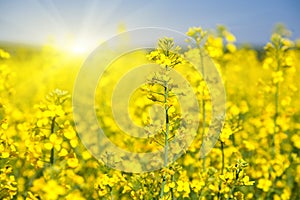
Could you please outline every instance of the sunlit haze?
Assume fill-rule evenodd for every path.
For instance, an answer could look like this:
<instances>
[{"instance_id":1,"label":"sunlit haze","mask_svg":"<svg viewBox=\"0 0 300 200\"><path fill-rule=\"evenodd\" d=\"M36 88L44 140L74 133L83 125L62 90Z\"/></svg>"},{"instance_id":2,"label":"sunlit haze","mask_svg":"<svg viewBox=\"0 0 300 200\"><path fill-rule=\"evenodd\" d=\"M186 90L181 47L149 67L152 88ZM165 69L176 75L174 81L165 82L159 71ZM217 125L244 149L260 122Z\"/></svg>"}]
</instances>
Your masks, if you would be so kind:
<instances>
[{"instance_id":1,"label":"sunlit haze","mask_svg":"<svg viewBox=\"0 0 300 200\"><path fill-rule=\"evenodd\" d=\"M300 35L300 24L298 11L300 7L300 2L291 0L285 1L235 1L231 0L227 1L173 1L169 0L163 1L156 0L152 1L124 1L120 0L108 1L78 1L80 0L68 1L48 0L46 1L29 0L25 1L0 1L0 41L16 42L34 44L44 44L51 40L60 46L71 48L75 52L83 52L95 47L99 42L109 38L116 34L119 26L125 26L127 30L143 27L161 27L170 28L185 33L190 26L201 26L205 28L213 29L218 24L226 25L237 37L239 43L263 44L267 42L272 29L276 23L284 23L293 33L293 38L298 38Z\"/></svg>"}]
</instances>

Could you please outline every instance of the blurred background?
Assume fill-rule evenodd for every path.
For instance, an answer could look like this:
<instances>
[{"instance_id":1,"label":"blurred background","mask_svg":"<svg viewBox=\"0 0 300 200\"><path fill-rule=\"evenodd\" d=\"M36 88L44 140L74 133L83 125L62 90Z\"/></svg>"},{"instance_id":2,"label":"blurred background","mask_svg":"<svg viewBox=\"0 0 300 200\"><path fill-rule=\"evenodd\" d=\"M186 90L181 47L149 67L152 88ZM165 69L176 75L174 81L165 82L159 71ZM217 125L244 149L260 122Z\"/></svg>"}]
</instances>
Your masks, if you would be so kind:
<instances>
[{"instance_id":1,"label":"blurred background","mask_svg":"<svg viewBox=\"0 0 300 200\"><path fill-rule=\"evenodd\" d=\"M41 1L35 0L17 1L8 1L0 0L0 41L35 45L44 44L50 41L57 43L62 46L66 46L72 44L73 48L78 51L84 51L95 47L98 43L111 37L117 33L119 28L128 30L143 27L161 27L173 29L185 33L191 26L200 26L206 29L214 29L218 24L225 25L237 37L237 43L249 43L253 45L263 45L268 41L273 28L278 23L284 23L288 29L292 31L292 39L299 38L300 34L300 25L299 16L300 2L296 0L285 0L263 1L256 0L250 1L239 1L231 0L223 1L217 0L207 1L199 0L201 1L190 0L186 1L174 0L163 0L141 1L137 0L127 1L122 0L104 1L91 0L89 1L73 0L72 2L64 0L49 0Z\"/></svg>"}]
</instances>

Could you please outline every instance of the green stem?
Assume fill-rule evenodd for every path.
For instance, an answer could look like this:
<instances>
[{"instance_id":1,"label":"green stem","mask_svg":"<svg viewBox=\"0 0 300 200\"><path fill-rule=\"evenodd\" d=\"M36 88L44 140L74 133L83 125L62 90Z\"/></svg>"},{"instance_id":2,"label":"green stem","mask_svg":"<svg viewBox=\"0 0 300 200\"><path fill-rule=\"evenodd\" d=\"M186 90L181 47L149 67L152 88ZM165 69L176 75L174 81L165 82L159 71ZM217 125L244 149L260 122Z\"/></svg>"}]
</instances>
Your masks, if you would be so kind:
<instances>
[{"instance_id":1,"label":"green stem","mask_svg":"<svg viewBox=\"0 0 300 200\"><path fill-rule=\"evenodd\" d=\"M164 155L164 166L167 166L168 162L168 147L169 131L169 117L168 112L169 106L167 105L168 91L167 85L165 85L165 94L164 98L165 106L165 115L166 125L165 138Z\"/></svg>"},{"instance_id":2,"label":"green stem","mask_svg":"<svg viewBox=\"0 0 300 200\"><path fill-rule=\"evenodd\" d=\"M235 189L235 186L237 181L235 179L235 181L231 189L230 188L230 192L227 198L227 200L230 200L231 196L233 193Z\"/></svg>"},{"instance_id":3,"label":"green stem","mask_svg":"<svg viewBox=\"0 0 300 200\"><path fill-rule=\"evenodd\" d=\"M171 199L174 200L175 199L174 192L173 188L170 189L171 193ZM172 175L172 182L175 182L175 177L176 176Z\"/></svg>"},{"instance_id":4,"label":"green stem","mask_svg":"<svg viewBox=\"0 0 300 200\"><path fill-rule=\"evenodd\" d=\"M277 82L275 86L275 93L274 97L275 105L275 111L273 119L274 127L274 129L272 139L272 150L271 155L273 160L275 157L275 136L277 132L277 119L279 111L279 82ZM279 56L279 50L276 51L277 67L276 72L278 72L280 70L281 64Z\"/></svg>"},{"instance_id":5,"label":"green stem","mask_svg":"<svg viewBox=\"0 0 300 200\"><path fill-rule=\"evenodd\" d=\"M111 187L110 188L110 199L113 200L114 200L113 195L113 191Z\"/></svg>"},{"instance_id":6,"label":"green stem","mask_svg":"<svg viewBox=\"0 0 300 200\"><path fill-rule=\"evenodd\" d=\"M274 101L275 105L274 104L275 110L275 111L273 119L274 128L272 137L271 142L271 157L273 161L275 158L275 136L277 132L277 119L279 112L279 82L276 82L275 87ZM279 71L281 67L280 54L280 49L278 46L275 53L275 57L277 62L277 67L276 72L278 72ZM270 199L272 194L271 189L267 192L267 198ZM270 171L270 172L274 171L273 167L271 164L269 169ZM275 181L276 180L272 181L272 185L271 188L274 188ZM271 177L271 173L270 174Z\"/></svg>"},{"instance_id":7,"label":"green stem","mask_svg":"<svg viewBox=\"0 0 300 200\"><path fill-rule=\"evenodd\" d=\"M224 172L225 162L224 147L224 142L221 141L221 145L222 159L222 164L221 173L223 176Z\"/></svg>"},{"instance_id":8,"label":"green stem","mask_svg":"<svg viewBox=\"0 0 300 200\"><path fill-rule=\"evenodd\" d=\"M53 146L51 150L50 154L51 152L50 157L50 164L53 165L54 165L55 160L54 155L54 147ZM54 116L51 122L51 134L55 133L54 132L55 126L55 118Z\"/></svg>"},{"instance_id":9,"label":"green stem","mask_svg":"<svg viewBox=\"0 0 300 200\"><path fill-rule=\"evenodd\" d=\"M166 81L164 81L164 96L165 114L166 125L165 128L166 128L164 138L164 166L165 168L168 164L168 150L169 128L169 117L168 113L169 107L167 103L168 95L168 82ZM166 175L164 171L162 184L161 188L160 197L162 199L164 195L164 189L166 182ZM166 65L166 70L167 72L168 68Z\"/></svg>"},{"instance_id":10,"label":"green stem","mask_svg":"<svg viewBox=\"0 0 300 200\"><path fill-rule=\"evenodd\" d=\"M206 103L205 99L202 99L202 120L203 118L202 127L202 134L201 145L203 149L203 147L205 134L206 124ZM203 59L203 55L202 55L200 46L198 46L198 48L200 52L200 59L201 69L204 82L205 80L205 73ZM202 165L203 171L205 171L206 167L206 158L204 155ZM202 94L204 95L202 95L204 98L205 93L203 89Z\"/></svg>"},{"instance_id":11,"label":"green stem","mask_svg":"<svg viewBox=\"0 0 300 200\"><path fill-rule=\"evenodd\" d=\"M224 147L224 142L221 141L221 150L222 154L221 159L222 159L221 164L222 162L221 171L221 175L223 175L224 174L225 162ZM220 199L221 184L222 182L219 183L218 200L219 199Z\"/></svg>"},{"instance_id":12,"label":"green stem","mask_svg":"<svg viewBox=\"0 0 300 200\"><path fill-rule=\"evenodd\" d=\"M50 154L51 152L50 159L50 164L53 165L54 165L54 161L55 163L54 158L54 147L52 147L51 151Z\"/></svg>"},{"instance_id":13,"label":"green stem","mask_svg":"<svg viewBox=\"0 0 300 200\"><path fill-rule=\"evenodd\" d=\"M277 131L276 128L277 130L277 123L278 111L279 95L279 85L280 84L276 83L275 100L275 111L273 119L274 126L274 130L272 138L272 159L274 159L275 155L275 135Z\"/></svg>"}]
</instances>

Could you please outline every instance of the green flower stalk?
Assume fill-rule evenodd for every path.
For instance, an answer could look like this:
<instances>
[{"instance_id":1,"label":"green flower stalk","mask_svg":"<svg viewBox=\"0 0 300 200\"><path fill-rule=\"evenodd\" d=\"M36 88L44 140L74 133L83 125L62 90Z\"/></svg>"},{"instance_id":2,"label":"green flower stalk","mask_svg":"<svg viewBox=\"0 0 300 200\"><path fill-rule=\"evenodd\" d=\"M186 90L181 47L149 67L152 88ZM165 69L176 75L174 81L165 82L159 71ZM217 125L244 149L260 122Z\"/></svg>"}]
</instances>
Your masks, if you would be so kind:
<instances>
[{"instance_id":1,"label":"green flower stalk","mask_svg":"<svg viewBox=\"0 0 300 200\"><path fill-rule=\"evenodd\" d=\"M200 27L191 27L186 34L188 36L192 38L196 44L196 47L195 47L198 51L199 53L200 65L202 76L203 77L205 77L205 73L203 53L203 44L205 41L207 36L207 32L205 31ZM206 105L206 101L208 101L204 98L203 97L201 102L202 112L202 118L203 122L202 123L202 131L201 136L202 134L201 143L203 145L206 132L207 123L206 122L207 115L206 110L207 112ZM204 156L202 164L203 171L206 167L206 160ZM200 91L203 93L201 95L204 97L206 95L207 91L205 91L204 89ZM186 41L189 42L191 41Z\"/></svg>"},{"instance_id":2,"label":"green flower stalk","mask_svg":"<svg viewBox=\"0 0 300 200\"><path fill-rule=\"evenodd\" d=\"M173 106L169 102L174 95L172 95L172 90L171 79L169 75L170 70L177 65L182 63L183 61L182 57L178 54L179 48L174 46L174 41L170 38L164 38L159 40L157 49L151 52L148 56L150 60L154 61L162 67L162 68L159 72L155 74L151 81L150 85L153 87L162 87L161 92L157 92L152 89L148 89L148 98L154 102L154 103L158 103L163 105L164 109L164 127L162 131L161 129L162 141L157 138L156 142L164 147L164 152L163 157L164 167L167 167L169 160L168 161L169 151L169 142L175 135L171 132L170 125L171 120L169 110ZM165 192L164 190L167 180L167 176L165 171L162 178L162 182L160 194L160 198L163 198ZM161 95L164 98L160 99Z\"/></svg>"},{"instance_id":3,"label":"green flower stalk","mask_svg":"<svg viewBox=\"0 0 300 200\"><path fill-rule=\"evenodd\" d=\"M265 49L267 53L267 58L271 58L273 60L272 71L273 69L272 78L272 85L273 85L275 89L274 96L274 112L273 119L274 129L271 141L272 150L271 155L273 160L275 157L275 136L278 131L277 130L278 126L277 125L277 120L279 113L279 99L280 87L280 83L284 81L284 69L290 67L285 62L285 55L289 48L293 46L292 42L285 38L284 35L281 35L277 33L274 33L271 37L271 42L266 45Z\"/></svg>"},{"instance_id":4,"label":"green flower stalk","mask_svg":"<svg viewBox=\"0 0 300 200\"><path fill-rule=\"evenodd\" d=\"M278 118L280 115L279 99L280 95L280 83L284 81L284 75L285 69L291 67L286 61L286 55L289 50L294 44L287 38L290 34L285 34L286 31L283 31L278 29L271 35L271 40L265 47L267 58L266 56L265 63L269 60L273 61L270 64L272 71L272 82L271 84L274 89L274 102L273 125L273 133L270 140L271 156L272 160L275 160L277 156L276 154L280 153L280 149L276 149L275 138L279 133L279 129ZM269 169L270 174L275 172L276 170L272 164ZM270 186L273 190L275 188L276 176ZM267 199L271 198L272 190L267 191Z\"/></svg>"}]
</instances>

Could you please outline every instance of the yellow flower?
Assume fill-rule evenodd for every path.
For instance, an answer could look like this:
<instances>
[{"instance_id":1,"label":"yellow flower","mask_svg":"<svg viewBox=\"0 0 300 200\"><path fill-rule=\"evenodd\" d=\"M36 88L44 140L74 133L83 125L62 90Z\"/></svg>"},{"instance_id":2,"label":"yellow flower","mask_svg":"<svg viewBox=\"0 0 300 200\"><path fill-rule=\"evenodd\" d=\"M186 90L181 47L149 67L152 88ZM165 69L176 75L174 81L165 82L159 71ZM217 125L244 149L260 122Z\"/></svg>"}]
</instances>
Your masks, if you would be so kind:
<instances>
[{"instance_id":1,"label":"yellow flower","mask_svg":"<svg viewBox=\"0 0 300 200\"><path fill-rule=\"evenodd\" d=\"M10 54L2 49L0 49L0 58L10 59L8 58L10 58Z\"/></svg>"},{"instance_id":2,"label":"yellow flower","mask_svg":"<svg viewBox=\"0 0 300 200\"><path fill-rule=\"evenodd\" d=\"M47 118L42 118L38 120L36 124L38 126L36 127L40 127L39 128L44 126L48 124L49 123L49 119Z\"/></svg>"},{"instance_id":3,"label":"yellow flower","mask_svg":"<svg viewBox=\"0 0 300 200\"><path fill-rule=\"evenodd\" d=\"M67 155L68 155L68 151L64 148L62 148L59 153L58 156L63 157Z\"/></svg>"},{"instance_id":4,"label":"yellow flower","mask_svg":"<svg viewBox=\"0 0 300 200\"><path fill-rule=\"evenodd\" d=\"M64 129L64 136L68 139L70 140L74 138L75 136L76 138L76 133L73 128L74 127L70 126L66 129Z\"/></svg>"},{"instance_id":5,"label":"yellow flower","mask_svg":"<svg viewBox=\"0 0 300 200\"><path fill-rule=\"evenodd\" d=\"M185 181L186 182L184 182L180 180L177 182L177 191L180 192L184 192L188 194L190 193L190 188L189 183Z\"/></svg>"},{"instance_id":6,"label":"yellow flower","mask_svg":"<svg viewBox=\"0 0 300 200\"><path fill-rule=\"evenodd\" d=\"M274 61L273 58L269 57L268 57L264 60L263 64L263 68L265 69L269 69L271 65L272 65Z\"/></svg>"},{"instance_id":7,"label":"yellow flower","mask_svg":"<svg viewBox=\"0 0 300 200\"><path fill-rule=\"evenodd\" d=\"M273 83L278 83L283 81L284 80L283 76L283 72L281 71L277 71L279 72L274 72L272 73Z\"/></svg>"},{"instance_id":8,"label":"yellow flower","mask_svg":"<svg viewBox=\"0 0 300 200\"><path fill-rule=\"evenodd\" d=\"M246 149L250 151L256 150L254 149L256 148L254 144L255 143L252 143L248 141L244 140L243 143Z\"/></svg>"},{"instance_id":9,"label":"yellow flower","mask_svg":"<svg viewBox=\"0 0 300 200\"><path fill-rule=\"evenodd\" d=\"M70 144L72 147L73 148L77 147L78 143L78 142L77 138L72 138L74 139L70 140Z\"/></svg>"},{"instance_id":10,"label":"yellow flower","mask_svg":"<svg viewBox=\"0 0 300 200\"><path fill-rule=\"evenodd\" d=\"M90 159L92 156L90 152L88 151L83 151L82 154L83 159L86 160Z\"/></svg>"},{"instance_id":11,"label":"yellow flower","mask_svg":"<svg viewBox=\"0 0 300 200\"><path fill-rule=\"evenodd\" d=\"M191 27L187 30L189 31L185 34L188 36L193 37L196 33L195 27Z\"/></svg>"},{"instance_id":12,"label":"yellow flower","mask_svg":"<svg viewBox=\"0 0 300 200\"><path fill-rule=\"evenodd\" d=\"M74 153L74 157L72 158L68 158L67 163L69 167L74 168L78 167L79 163L79 162L75 154Z\"/></svg>"},{"instance_id":13,"label":"yellow flower","mask_svg":"<svg viewBox=\"0 0 300 200\"><path fill-rule=\"evenodd\" d=\"M76 191L73 191L66 196L66 200L84 200L86 199L82 196L80 191L78 190L74 190Z\"/></svg>"},{"instance_id":14,"label":"yellow flower","mask_svg":"<svg viewBox=\"0 0 300 200\"><path fill-rule=\"evenodd\" d=\"M10 154L9 152L2 152L1 155L2 158L9 158Z\"/></svg>"},{"instance_id":15,"label":"yellow flower","mask_svg":"<svg viewBox=\"0 0 300 200\"><path fill-rule=\"evenodd\" d=\"M45 183L47 184L43 186L42 189L45 193L45 198L50 200L54 200L58 199L59 196L65 194L66 191L65 190L63 186L62 188L61 184L60 186L56 180L50 180Z\"/></svg>"},{"instance_id":16,"label":"yellow flower","mask_svg":"<svg viewBox=\"0 0 300 200\"><path fill-rule=\"evenodd\" d=\"M204 182L200 180L192 180L191 185L191 187L193 190L194 191L197 193L205 186L205 182Z\"/></svg>"},{"instance_id":17,"label":"yellow flower","mask_svg":"<svg viewBox=\"0 0 300 200\"><path fill-rule=\"evenodd\" d=\"M231 52L235 52L237 48L236 47L233 43L228 43L226 46L227 49Z\"/></svg>"},{"instance_id":18,"label":"yellow flower","mask_svg":"<svg viewBox=\"0 0 300 200\"><path fill-rule=\"evenodd\" d=\"M291 138L291 140L296 148L300 149L300 136L298 134L294 134Z\"/></svg>"},{"instance_id":19,"label":"yellow flower","mask_svg":"<svg viewBox=\"0 0 300 200\"><path fill-rule=\"evenodd\" d=\"M210 184L208 187L211 191L215 193L218 192L219 189L217 185Z\"/></svg>"},{"instance_id":20,"label":"yellow flower","mask_svg":"<svg viewBox=\"0 0 300 200\"><path fill-rule=\"evenodd\" d=\"M254 185L255 181L250 181L249 176L244 176L242 180L243 184L246 185Z\"/></svg>"},{"instance_id":21,"label":"yellow flower","mask_svg":"<svg viewBox=\"0 0 300 200\"><path fill-rule=\"evenodd\" d=\"M267 192L270 188L272 186L272 182L270 180L266 179L259 179L257 187L261 189L265 192Z\"/></svg>"},{"instance_id":22,"label":"yellow flower","mask_svg":"<svg viewBox=\"0 0 300 200\"><path fill-rule=\"evenodd\" d=\"M230 32L226 30L224 31L223 32L224 36L227 41L228 42L232 43L236 41L236 39L234 35Z\"/></svg>"},{"instance_id":23,"label":"yellow flower","mask_svg":"<svg viewBox=\"0 0 300 200\"><path fill-rule=\"evenodd\" d=\"M220 135L220 139L223 143L224 142L229 139L229 138L233 133L233 132L229 126L225 124L225 125Z\"/></svg>"},{"instance_id":24,"label":"yellow flower","mask_svg":"<svg viewBox=\"0 0 300 200\"><path fill-rule=\"evenodd\" d=\"M291 192L289 188L285 188L283 191L283 192L280 196L282 200L289 200L291 197Z\"/></svg>"},{"instance_id":25,"label":"yellow flower","mask_svg":"<svg viewBox=\"0 0 300 200\"><path fill-rule=\"evenodd\" d=\"M8 124L6 120L2 120L4 121L0 122L1 124L1 128L5 130L8 128Z\"/></svg>"},{"instance_id":26,"label":"yellow flower","mask_svg":"<svg viewBox=\"0 0 300 200\"><path fill-rule=\"evenodd\" d=\"M50 149L55 148L58 152L61 148L61 144L63 141L64 140L60 137L59 137L55 134L51 134L49 137L49 142L44 144L44 147L48 150L52 150Z\"/></svg>"},{"instance_id":27,"label":"yellow flower","mask_svg":"<svg viewBox=\"0 0 300 200\"><path fill-rule=\"evenodd\" d=\"M165 185L164 190L165 193L168 193L170 191L170 187L167 185Z\"/></svg>"},{"instance_id":28,"label":"yellow flower","mask_svg":"<svg viewBox=\"0 0 300 200\"><path fill-rule=\"evenodd\" d=\"M125 185L124 185L123 189L122 194L126 193L130 191L132 191L133 186L131 185L133 184L129 183Z\"/></svg>"}]
</instances>

